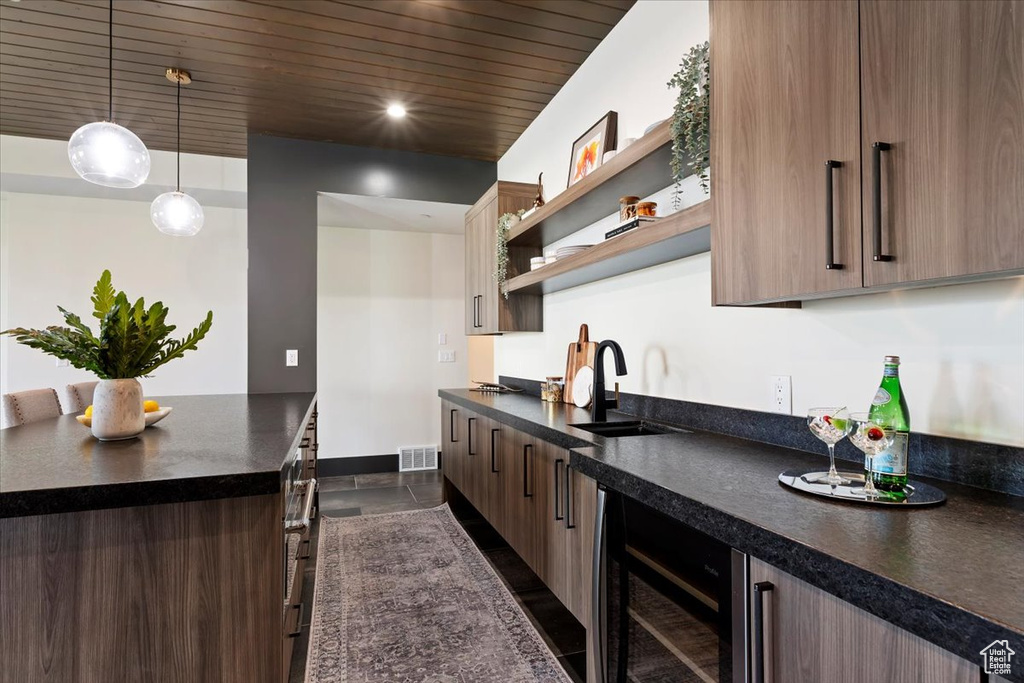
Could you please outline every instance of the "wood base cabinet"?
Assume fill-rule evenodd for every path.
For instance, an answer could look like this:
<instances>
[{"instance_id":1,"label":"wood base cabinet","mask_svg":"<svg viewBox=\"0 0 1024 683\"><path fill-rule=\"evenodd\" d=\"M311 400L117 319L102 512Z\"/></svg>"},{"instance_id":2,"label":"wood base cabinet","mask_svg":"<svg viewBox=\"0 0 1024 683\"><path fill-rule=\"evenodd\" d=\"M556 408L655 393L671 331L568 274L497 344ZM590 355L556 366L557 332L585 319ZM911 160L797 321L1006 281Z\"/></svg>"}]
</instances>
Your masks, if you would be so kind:
<instances>
[{"instance_id":1,"label":"wood base cabinet","mask_svg":"<svg viewBox=\"0 0 1024 683\"><path fill-rule=\"evenodd\" d=\"M955 655L755 558L750 558L751 603L755 617L752 626L754 680L766 683L863 683L867 681L884 681L888 683L978 683L980 666ZM758 662L758 649L763 655L763 676L759 679ZM758 624L757 616L759 609L763 616Z\"/></svg>"},{"instance_id":2,"label":"wood base cabinet","mask_svg":"<svg viewBox=\"0 0 1024 683\"><path fill-rule=\"evenodd\" d=\"M590 613L594 517L596 510L597 487L595 481L569 468L569 451L446 401L442 401L443 471L445 477L491 524L581 623L588 626Z\"/></svg>"},{"instance_id":3,"label":"wood base cabinet","mask_svg":"<svg viewBox=\"0 0 1024 683\"><path fill-rule=\"evenodd\" d=\"M831 0L823 3L798 0L712 0L710 5L712 266L712 296L714 305L764 304L1011 276L1024 273L1024 74L1024 3L1020 0Z\"/></svg>"}]
</instances>

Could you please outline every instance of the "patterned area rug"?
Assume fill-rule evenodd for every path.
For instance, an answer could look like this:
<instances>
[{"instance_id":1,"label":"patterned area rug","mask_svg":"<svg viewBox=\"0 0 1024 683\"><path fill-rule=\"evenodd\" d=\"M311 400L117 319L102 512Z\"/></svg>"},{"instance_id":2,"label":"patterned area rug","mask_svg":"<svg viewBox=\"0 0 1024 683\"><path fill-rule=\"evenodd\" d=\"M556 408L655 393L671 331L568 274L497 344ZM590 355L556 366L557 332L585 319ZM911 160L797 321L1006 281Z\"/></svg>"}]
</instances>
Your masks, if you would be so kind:
<instances>
[{"instance_id":1,"label":"patterned area rug","mask_svg":"<svg viewBox=\"0 0 1024 683\"><path fill-rule=\"evenodd\" d=\"M314 600L305 683L500 683L569 682L568 677L504 585L445 505L433 509L347 518L321 517Z\"/></svg>"}]
</instances>

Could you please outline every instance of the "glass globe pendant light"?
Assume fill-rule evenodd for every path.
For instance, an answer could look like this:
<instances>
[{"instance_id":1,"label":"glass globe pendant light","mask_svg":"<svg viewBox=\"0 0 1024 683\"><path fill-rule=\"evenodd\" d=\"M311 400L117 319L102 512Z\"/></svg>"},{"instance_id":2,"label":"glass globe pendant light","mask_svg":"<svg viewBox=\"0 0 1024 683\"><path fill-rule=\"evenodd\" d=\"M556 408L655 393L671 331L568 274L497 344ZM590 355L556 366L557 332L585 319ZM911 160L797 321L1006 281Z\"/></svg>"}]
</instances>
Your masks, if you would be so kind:
<instances>
[{"instance_id":1,"label":"glass globe pendant light","mask_svg":"<svg viewBox=\"0 0 1024 683\"><path fill-rule=\"evenodd\" d=\"M191 78L189 72L176 68L168 68L166 74L167 78L177 83L177 172L176 191L163 193L154 200L151 206L151 219L160 232L175 236L192 236L199 232L204 222L204 215L202 207L195 199L180 190L180 116L181 112L180 99L181 85L191 83Z\"/></svg>"},{"instance_id":2,"label":"glass globe pendant light","mask_svg":"<svg viewBox=\"0 0 1024 683\"><path fill-rule=\"evenodd\" d=\"M151 162L148 150L143 142L130 130L113 122L112 103L113 76L112 71L113 11L113 0L110 0L109 11L108 56L108 82L109 86L108 103L109 120L86 124L75 131L69 140L68 154L71 165L79 176L91 183L114 188L134 188L144 183L150 172Z\"/></svg>"}]
</instances>

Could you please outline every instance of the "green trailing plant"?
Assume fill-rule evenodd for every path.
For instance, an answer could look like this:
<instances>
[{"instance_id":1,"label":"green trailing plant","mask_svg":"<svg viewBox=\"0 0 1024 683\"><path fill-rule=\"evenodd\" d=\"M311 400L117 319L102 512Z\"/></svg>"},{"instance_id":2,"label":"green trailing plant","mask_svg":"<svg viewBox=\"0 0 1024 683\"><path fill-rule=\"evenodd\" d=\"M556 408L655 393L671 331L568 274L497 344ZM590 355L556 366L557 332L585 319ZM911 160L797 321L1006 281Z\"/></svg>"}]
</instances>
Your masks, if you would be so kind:
<instances>
[{"instance_id":1,"label":"green trailing plant","mask_svg":"<svg viewBox=\"0 0 1024 683\"><path fill-rule=\"evenodd\" d=\"M709 99L710 89L709 66L709 42L693 46L683 59L679 70L668 83L668 88L679 88L671 122L672 145L671 169L675 185L674 202L678 207L681 180L691 173L697 175L704 194L709 194L708 171L710 160L709 156L710 124Z\"/></svg>"},{"instance_id":2,"label":"green trailing plant","mask_svg":"<svg viewBox=\"0 0 1024 683\"><path fill-rule=\"evenodd\" d=\"M496 252L495 267L493 275L496 282L500 285L504 284L507 278L507 269L509 260L508 251L508 233L513 224L514 219L522 217L525 212L524 208L515 213L506 213L501 215L498 220L496 232L497 237L496 244ZM504 290L503 294L506 299L508 298L508 292Z\"/></svg>"},{"instance_id":3,"label":"green trailing plant","mask_svg":"<svg viewBox=\"0 0 1024 683\"><path fill-rule=\"evenodd\" d=\"M91 299L94 306L93 316L100 321L98 335L94 334L79 316L58 306L67 326L50 326L43 330L16 328L0 332L14 337L16 341L69 362L72 366L93 372L101 379L125 379L149 376L155 369L191 350L195 350L212 326L212 311L208 312L204 321L183 339L167 339L176 326L165 323L169 310L160 301L147 308L142 297L132 304L125 293L114 290L110 270L105 270L95 285Z\"/></svg>"}]
</instances>

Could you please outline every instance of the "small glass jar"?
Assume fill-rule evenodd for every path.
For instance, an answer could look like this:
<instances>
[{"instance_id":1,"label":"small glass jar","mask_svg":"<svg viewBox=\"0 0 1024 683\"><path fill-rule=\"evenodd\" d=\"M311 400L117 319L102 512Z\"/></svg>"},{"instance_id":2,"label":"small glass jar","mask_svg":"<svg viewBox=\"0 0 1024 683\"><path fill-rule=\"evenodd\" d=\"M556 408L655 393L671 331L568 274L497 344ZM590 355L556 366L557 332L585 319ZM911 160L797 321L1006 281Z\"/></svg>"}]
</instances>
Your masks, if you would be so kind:
<instances>
[{"instance_id":1,"label":"small glass jar","mask_svg":"<svg viewBox=\"0 0 1024 683\"><path fill-rule=\"evenodd\" d=\"M640 199L640 197L634 196L624 196L619 199L619 219L621 223L632 219L637 216L637 203Z\"/></svg>"},{"instance_id":2,"label":"small glass jar","mask_svg":"<svg viewBox=\"0 0 1024 683\"><path fill-rule=\"evenodd\" d=\"M562 377L548 376L545 382L541 382L541 397L542 401L556 403L561 402L562 398L564 382Z\"/></svg>"},{"instance_id":3,"label":"small glass jar","mask_svg":"<svg viewBox=\"0 0 1024 683\"><path fill-rule=\"evenodd\" d=\"M636 204L637 217L656 217L657 202L640 202Z\"/></svg>"}]
</instances>

